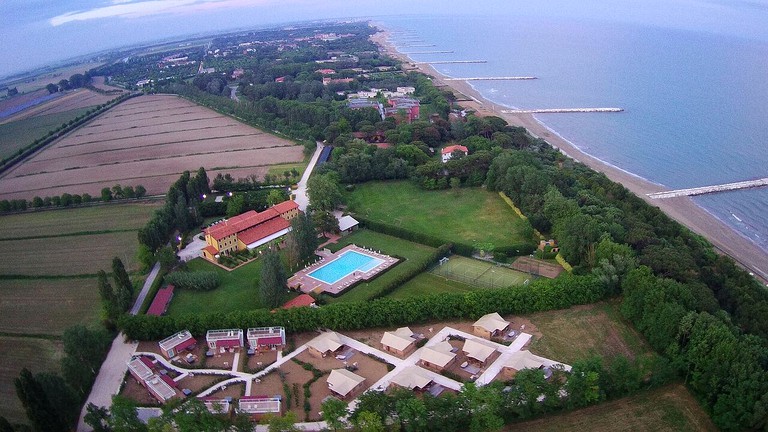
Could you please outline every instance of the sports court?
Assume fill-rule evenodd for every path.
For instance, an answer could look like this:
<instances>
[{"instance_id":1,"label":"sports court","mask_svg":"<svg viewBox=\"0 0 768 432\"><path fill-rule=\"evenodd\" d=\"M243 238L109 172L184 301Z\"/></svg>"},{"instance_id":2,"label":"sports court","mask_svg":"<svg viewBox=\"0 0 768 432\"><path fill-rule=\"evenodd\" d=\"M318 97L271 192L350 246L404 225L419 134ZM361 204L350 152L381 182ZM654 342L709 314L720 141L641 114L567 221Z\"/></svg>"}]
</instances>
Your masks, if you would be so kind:
<instances>
[{"instance_id":1,"label":"sports court","mask_svg":"<svg viewBox=\"0 0 768 432\"><path fill-rule=\"evenodd\" d=\"M453 255L448 260L444 259L436 266L431 271L431 273L445 278L464 283L468 285L487 288L500 288L523 284L532 277L528 274L514 270L489 262Z\"/></svg>"}]
</instances>

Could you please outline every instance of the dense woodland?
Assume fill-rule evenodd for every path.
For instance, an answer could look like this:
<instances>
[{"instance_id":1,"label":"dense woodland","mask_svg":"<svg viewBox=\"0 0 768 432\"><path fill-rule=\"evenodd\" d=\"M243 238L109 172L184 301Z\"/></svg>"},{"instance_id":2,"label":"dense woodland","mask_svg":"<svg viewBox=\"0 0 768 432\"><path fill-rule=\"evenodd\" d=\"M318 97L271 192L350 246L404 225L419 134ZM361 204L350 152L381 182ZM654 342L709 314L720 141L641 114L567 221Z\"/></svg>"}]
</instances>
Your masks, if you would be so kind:
<instances>
[{"instance_id":1,"label":"dense woodland","mask_svg":"<svg viewBox=\"0 0 768 432\"><path fill-rule=\"evenodd\" d=\"M131 339L154 340L185 328L198 335L210 328L284 325L290 333L323 327L339 330L392 326L450 319L473 319L489 312L516 314L562 308L618 296L624 317L632 322L664 360L651 365L636 365L621 358L605 365L595 358L576 363L566 382L544 379L537 371L520 372L509 391L493 385L479 390L470 385L458 397L417 399L404 395L365 394L351 420L358 426L368 421L382 426L387 419L409 430L495 430L507 423L557 410L589 405L673 380L683 380L722 430L762 430L768 426L768 291L728 257L717 254L710 244L618 184L576 162L498 117L460 116L452 96L434 87L428 77L404 73L358 77L351 83L323 86L314 61L327 58L329 51L344 51L359 58L346 60L348 68L397 65L379 54L366 37L372 30L361 24L333 30L358 36L282 50L285 31L230 36L216 42L225 46L238 45L256 39L265 40L250 54L211 61L226 73L209 74L189 80L173 79L154 90L176 93L265 129L278 131L299 140L323 140L334 146L331 161L321 167L310 183L313 222L342 202L341 188L372 180L409 179L424 189L482 187L507 194L540 233L557 238L565 259L574 267L573 273L551 281L539 280L529 286L402 300L382 298L362 303L338 303L315 309L265 310L177 317L119 316L118 325ZM199 196L211 187L203 169L192 176L187 172L170 188L165 205L138 235L148 259L177 233L200 227ZM410 124L381 119L374 110L349 110L336 91L412 85L423 104L422 119ZM441 164L434 151L451 142L468 146L470 155ZM246 70L239 83L240 103L228 98L229 77L236 67ZM383 149L367 142L374 136L384 136L391 147ZM379 224L367 227L406 237L410 234ZM567 397L558 396L561 385L569 392ZM545 402L533 402L543 393Z\"/></svg>"}]
</instances>

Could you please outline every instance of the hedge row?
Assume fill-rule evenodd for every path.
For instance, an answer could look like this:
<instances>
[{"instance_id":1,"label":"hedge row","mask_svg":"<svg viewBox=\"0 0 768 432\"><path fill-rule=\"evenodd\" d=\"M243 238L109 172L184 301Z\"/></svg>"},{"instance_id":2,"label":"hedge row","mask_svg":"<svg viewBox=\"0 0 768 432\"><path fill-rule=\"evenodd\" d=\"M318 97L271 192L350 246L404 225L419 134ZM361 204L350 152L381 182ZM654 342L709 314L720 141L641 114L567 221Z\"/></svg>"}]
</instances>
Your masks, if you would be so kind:
<instances>
[{"instance_id":1,"label":"hedge row","mask_svg":"<svg viewBox=\"0 0 768 432\"><path fill-rule=\"evenodd\" d=\"M213 271L203 271L199 272L176 272L169 274L165 277L165 282L173 285L178 288L199 291L209 291L217 288L220 284L220 277L218 273Z\"/></svg>"},{"instance_id":2,"label":"hedge row","mask_svg":"<svg viewBox=\"0 0 768 432\"><path fill-rule=\"evenodd\" d=\"M379 327L393 327L425 322L461 319L475 319L487 313L496 312L503 314L525 314L540 311L567 308L574 305L594 303L605 296L604 286L596 277L565 275L553 280L539 279L528 285L497 289L488 289L456 294L445 294L403 299L384 298L365 302L337 303L317 308L303 308L278 309L273 313L265 309L224 313L193 314L181 316L168 316L124 315L119 322L119 328L132 340L158 340L186 328L196 335L202 335L210 328L244 328L268 326L283 326L290 332L304 332L324 328L342 331Z\"/></svg>"},{"instance_id":3,"label":"hedge row","mask_svg":"<svg viewBox=\"0 0 768 432\"><path fill-rule=\"evenodd\" d=\"M399 275L391 281L369 296L368 300L373 300L385 297L401 286L428 269L428 268L436 263L442 258L450 254L453 244L444 244L438 248L428 257L417 266L406 272Z\"/></svg>"},{"instance_id":4,"label":"hedge row","mask_svg":"<svg viewBox=\"0 0 768 432\"><path fill-rule=\"evenodd\" d=\"M422 244L437 248L449 242L446 240L429 235L412 231L404 228L368 219L355 213L355 217L359 222L362 227L378 232ZM522 256L532 254L536 249L536 245L529 243L522 243L499 247L495 247L494 252L502 253L508 256ZM453 242L453 252L459 255L468 257L472 257L475 251L475 247L469 244Z\"/></svg>"}]
</instances>

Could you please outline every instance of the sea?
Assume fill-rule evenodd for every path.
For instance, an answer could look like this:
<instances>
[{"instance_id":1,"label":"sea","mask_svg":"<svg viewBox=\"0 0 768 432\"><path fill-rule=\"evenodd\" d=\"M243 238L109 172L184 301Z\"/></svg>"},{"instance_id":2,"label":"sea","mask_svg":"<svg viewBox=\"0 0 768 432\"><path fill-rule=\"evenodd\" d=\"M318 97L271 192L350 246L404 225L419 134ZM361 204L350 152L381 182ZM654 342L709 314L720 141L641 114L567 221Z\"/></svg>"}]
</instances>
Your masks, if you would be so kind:
<instances>
[{"instance_id":1,"label":"sea","mask_svg":"<svg viewBox=\"0 0 768 432\"><path fill-rule=\"evenodd\" d=\"M539 79L526 81L475 81L469 83L487 99L510 108L529 109L545 108L622 107L624 113L536 114L540 122L587 153L631 173L671 189L696 187L768 177L768 35L755 37L696 29L684 29L607 19L507 15L503 16L437 16L395 17L379 20L394 33L391 40L401 52L447 50L453 53L408 55L415 61L448 60L488 60L478 64L441 64L433 66L448 77L534 76ZM735 191L694 197L694 202L768 252L768 188ZM764 14L768 24L768 9L754 12Z\"/></svg>"}]
</instances>

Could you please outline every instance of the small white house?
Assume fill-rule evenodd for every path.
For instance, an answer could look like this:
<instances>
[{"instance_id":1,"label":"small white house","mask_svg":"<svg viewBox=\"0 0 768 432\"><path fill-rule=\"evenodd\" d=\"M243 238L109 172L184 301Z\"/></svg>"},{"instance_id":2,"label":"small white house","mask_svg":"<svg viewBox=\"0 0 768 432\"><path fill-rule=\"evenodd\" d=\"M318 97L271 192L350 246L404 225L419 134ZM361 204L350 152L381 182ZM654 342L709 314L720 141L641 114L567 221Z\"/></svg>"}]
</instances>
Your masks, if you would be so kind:
<instances>
[{"instance_id":1,"label":"small white house","mask_svg":"<svg viewBox=\"0 0 768 432\"><path fill-rule=\"evenodd\" d=\"M468 148L462 145L452 145L446 147L441 150L441 154L442 162L445 163L453 158L453 153L459 151L465 156L469 155L468 154Z\"/></svg>"}]
</instances>

